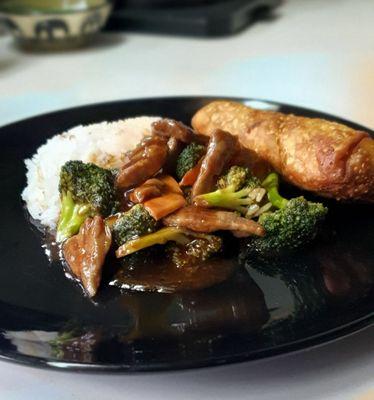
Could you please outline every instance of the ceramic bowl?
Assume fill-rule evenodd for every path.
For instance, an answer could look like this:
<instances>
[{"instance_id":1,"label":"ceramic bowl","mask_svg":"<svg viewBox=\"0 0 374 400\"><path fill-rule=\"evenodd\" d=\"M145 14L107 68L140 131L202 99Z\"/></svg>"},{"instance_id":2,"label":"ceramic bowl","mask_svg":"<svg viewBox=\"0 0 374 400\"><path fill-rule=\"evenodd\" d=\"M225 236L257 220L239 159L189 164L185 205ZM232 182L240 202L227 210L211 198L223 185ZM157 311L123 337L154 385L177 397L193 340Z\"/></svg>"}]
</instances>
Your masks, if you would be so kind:
<instances>
[{"instance_id":1,"label":"ceramic bowl","mask_svg":"<svg viewBox=\"0 0 374 400\"><path fill-rule=\"evenodd\" d=\"M100 29L105 25L113 4L108 0L50 0L46 1L38 0L7 0L0 3L0 21L5 28L11 32L21 46L25 48L46 50L51 49L60 49L80 46L89 42Z\"/></svg>"}]
</instances>

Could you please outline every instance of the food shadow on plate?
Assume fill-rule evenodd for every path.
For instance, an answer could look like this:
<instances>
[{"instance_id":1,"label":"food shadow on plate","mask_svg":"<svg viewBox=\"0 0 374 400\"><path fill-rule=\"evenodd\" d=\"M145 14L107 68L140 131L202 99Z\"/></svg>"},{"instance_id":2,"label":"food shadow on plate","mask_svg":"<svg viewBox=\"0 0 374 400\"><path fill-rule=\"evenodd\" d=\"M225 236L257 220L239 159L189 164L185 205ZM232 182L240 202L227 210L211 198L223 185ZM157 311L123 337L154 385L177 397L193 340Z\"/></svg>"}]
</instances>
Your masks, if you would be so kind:
<instances>
[{"instance_id":1,"label":"food shadow on plate","mask_svg":"<svg viewBox=\"0 0 374 400\"><path fill-rule=\"evenodd\" d=\"M253 279L260 288L272 287L272 290L266 290L266 301L270 314L269 322L263 329L265 340L269 340L271 344L277 345L290 340L296 340L304 336L313 336L323 331L347 324L358 309L371 311L374 292L374 273L372 255L373 234L369 233L365 238L360 236L360 227L367 223L370 207L365 205L349 205L349 213L347 213L347 204L336 204L331 209L323 231L315 242L291 256L269 262L247 258L242 252L242 262ZM357 311L357 320L362 316Z\"/></svg>"}]
</instances>

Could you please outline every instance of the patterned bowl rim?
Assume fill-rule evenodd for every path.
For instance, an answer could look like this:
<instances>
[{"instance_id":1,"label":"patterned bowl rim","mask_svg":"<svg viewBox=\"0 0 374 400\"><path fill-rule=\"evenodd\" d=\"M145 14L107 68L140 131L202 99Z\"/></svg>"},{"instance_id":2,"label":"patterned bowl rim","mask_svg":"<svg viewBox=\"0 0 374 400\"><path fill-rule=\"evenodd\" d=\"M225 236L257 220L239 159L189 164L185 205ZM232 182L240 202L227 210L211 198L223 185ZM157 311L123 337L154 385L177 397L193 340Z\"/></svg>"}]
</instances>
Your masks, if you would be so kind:
<instances>
[{"instance_id":1,"label":"patterned bowl rim","mask_svg":"<svg viewBox=\"0 0 374 400\"><path fill-rule=\"evenodd\" d=\"M74 10L48 11L36 10L24 11L20 11L14 12L16 11L3 10L0 2L0 17L7 16L5 17L20 16L66 16L76 14L91 12L107 7L111 7L113 5L107 0L102 0L102 4L94 6L89 6L84 9Z\"/></svg>"}]
</instances>

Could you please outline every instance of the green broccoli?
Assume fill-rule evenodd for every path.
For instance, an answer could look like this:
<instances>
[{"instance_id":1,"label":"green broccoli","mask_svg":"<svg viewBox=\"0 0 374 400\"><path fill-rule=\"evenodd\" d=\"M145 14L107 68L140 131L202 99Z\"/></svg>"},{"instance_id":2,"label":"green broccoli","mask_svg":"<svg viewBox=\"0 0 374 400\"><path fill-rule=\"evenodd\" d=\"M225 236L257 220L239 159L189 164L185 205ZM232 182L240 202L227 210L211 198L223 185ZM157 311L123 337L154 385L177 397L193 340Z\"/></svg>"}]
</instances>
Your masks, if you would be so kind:
<instances>
[{"instance_id":1,"label":"green broccoli","mask_svg":"<svg viewBox=\"0 0 374 400\"><path fill-rule=\"evenodd\" d=\"M237 191L243 187L250 188L254 188L262 186L260 182L256 177L252 175L248 168L235 165L231 167L226 174L218 178L217 185L218 189L224 189L230 187L233 191Z\"/></svg>"},{"instance_id":2,"label":"green broccoli","mask_svg":"<svg viewBox=\"0 0 374 400\"><path fill-rule=\"evenodd\" d=\"M260 238L251 238L248 244L250 253L260 257L269 258L282 255L293 251L314 239L317 233L318 227L320 223L324 218L327 212L327 208L322 204L307 201L303 196L298 197L288 200L282 197L278 191L278 174L272 173L264 180L263 185L267 190L268 197L273 206L278 210L271 212L266 212L260 215L258 222L265 228L266 233L264 237Z\"/></svg>"},{"instance_id":3,"label":"green broccoli","mask_svg":"<svg viewBox=\"0 0 374 400\"><path fill-rule=\"evenodd\" d=\"M222 240L218 237L211 235L194 232L182 228L174 227L165 227L153 232L133 239L126 242L120 246L116 253L117 258L121 258L156 245L163 245L169 242L174 242L178 245L184 247L184 253L186 257L192 257L196 259L206 259L213 253L218 252L222 244Z\"/></svg>"},{"instance_id":4,"label":"green broccoli","mask_svg":"<svg viewBox=\"0 0 374 400\"><path fill-rule=\"evenodd\" d=\"M277 174L275 173L270 173L262 183L262 185L267 191L267 196L269 200L273 206L279 209L283 208L287 205L288 201L288 200L282 197L279 193L279 178Z\"/></svg>"},{"instance_id":5,"label":"green broccoli","mask_svg":"<svg viewBox=\"0 0 374 400\"><path fill-rule=\"evenodd\" d=\"M105 217L113 212L117 206L116 194L114 184L114 177L110 170L103 169L91 163L84 163L80 161L69 161L62 166L60 173L59 189L61 202L61 209L57 229L57 233L56 238L58 242L70 237L78 232L81 225L87 217L99 214Z\"/></svg>"},{"instance_id":6,"label":"green broccoli","mask_svg":"<svg viewBox=\"0 0 374 400\"><path fill-rule=\"evenodd\" d=\"M192 143L187 145L180 154L177 160L176 167L176 175L179 181L181 180L185 174L187 172L194 167L205 153L206 150L205 146L196 143Z\"/></svg>"},{"instance_id":7,"label":"green broccoli","mask_svg":"<svg viewBox=\"0 0 374 400\"><path fill-rule=\"evenodd\" d=\"M157 226L157 222L140 203L132 207L129 211L123 213L117 220L114 224L112 230L113 237L117 245L120 246L129 241L139 237L140 236L146 235L155 231Z\"/></svg>"},{"instance_id":8,"label":"green broccoli","mask_svg":"<svg viewBox=\"0 0 374 400\"><path fill-rule=\"evenodd\" d=\"M65 353L66 347L73 341L79 337L77 331L73 330L71 331L64 331L58 334L56 338L49 341L49 344L51 348L51 353L53 357L58 358L63 358Z\"/></svg>"},{"instance_id":9,"label":"green broccoli","mask_svg":"<svg viewBox=\"0 0 374 400\"><path fill-rule=\"evenodd\" d=\"M205 261L222 249L222 239L218 236L207 234L198 234L194 233L194 235L190 236L190 240L187 244L183 245L176 243L172 243L167 247L167 252L173 263L178 267L182 267L187 265L191 266L198 262Z\"/></svg>"},{"instance_id":10,"label":"green broccoli","mask_svg":"<svg viewBox=\"0 0 374 400\"><path fill-rule=\"evenodd\" d=\"M216 207L228 209L236 211L242 214L247 214L251 205L255 205L262 200L262 196L265 194L265 190L261 188L260 182L256 177L252 176L250 172L247 168L238 166L232 166L227 173L219 178L217 182L218 189L216 191L196 196L194 199L195 204L207 207ZM260 209L257 205L255 209Z\"/></svg>"}]
</instances>

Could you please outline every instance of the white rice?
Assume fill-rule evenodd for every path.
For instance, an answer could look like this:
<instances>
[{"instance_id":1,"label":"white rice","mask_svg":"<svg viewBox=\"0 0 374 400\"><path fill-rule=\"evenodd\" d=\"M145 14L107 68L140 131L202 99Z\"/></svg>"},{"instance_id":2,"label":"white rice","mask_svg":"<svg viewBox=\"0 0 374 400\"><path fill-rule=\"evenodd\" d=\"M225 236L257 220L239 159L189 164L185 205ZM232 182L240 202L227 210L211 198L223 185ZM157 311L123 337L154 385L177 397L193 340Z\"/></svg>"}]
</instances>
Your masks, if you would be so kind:
<instances>
[{"instance_id":1,"label":"white rice","mask_svg":"<svg viewBox=\"0 0 374 400\"><path fill-rule=\"evenodd\" d=\"M84 126L77 126L61 134L56 135L47 141L44 145L40 146L32 158L25 160L27 171L27 185L22 194L22 198L26 203L28 210L33 218L40 221L43 225L52 229L56 227L59 214L60 206L58 187L60 170L62 165L69 160L80 160L84 162L92 162L102 167L110 168L120 166L125 153L133 148L145 136L150 134L150 124L159 118L155 117L138 117L114 122L105 122Z\"/></svg>"}]
</instances>

